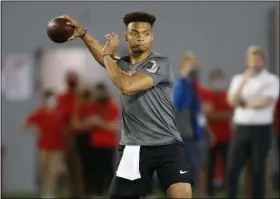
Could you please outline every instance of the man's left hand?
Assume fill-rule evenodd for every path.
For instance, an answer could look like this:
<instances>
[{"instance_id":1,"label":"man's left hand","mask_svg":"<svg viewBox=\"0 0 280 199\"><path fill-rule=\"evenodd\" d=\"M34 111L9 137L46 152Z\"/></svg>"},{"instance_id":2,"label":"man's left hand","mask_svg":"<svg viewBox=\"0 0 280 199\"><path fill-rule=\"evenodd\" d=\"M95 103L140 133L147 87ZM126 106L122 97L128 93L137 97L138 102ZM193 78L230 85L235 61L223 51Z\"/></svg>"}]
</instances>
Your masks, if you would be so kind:
<instances>
[{"instance_id":1,"label":"man's left hand","mask_svg":"<svg viewBox=\"0 0 280 199\"><path fill-rule=\"evenodd\" d=\"M119 44L119 39L118 35L114 34L116 33L113 33L105 35L105 37L107 40L107 41L102 51L103 56L108 55L114 55L114 54L116 51Z\"/></svg>"}]
</instances>

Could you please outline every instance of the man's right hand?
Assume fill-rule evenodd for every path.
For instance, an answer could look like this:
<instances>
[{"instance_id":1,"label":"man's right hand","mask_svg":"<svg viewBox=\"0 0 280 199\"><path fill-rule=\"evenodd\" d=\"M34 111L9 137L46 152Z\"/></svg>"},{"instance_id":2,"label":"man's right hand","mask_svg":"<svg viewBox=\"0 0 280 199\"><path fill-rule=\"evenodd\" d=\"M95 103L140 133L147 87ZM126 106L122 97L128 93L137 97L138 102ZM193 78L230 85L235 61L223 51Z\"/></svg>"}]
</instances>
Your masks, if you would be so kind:
<instances>
[{"instance_id":1,"label":"man's right hand","mask_svg":"<svg viewBox=\"0 0 280 199\"><path fill-rule=\"evenodd\" d=\"M86 28L85 30L80 23L76 20L68 15L64 15L59 18L63 18L68 20L71 21L66 24L73 26L72 27L74 28L74 32L73 35L67 40L72 40L79 37L83 36L86 32Z\"/></svg>"}]
</instances>

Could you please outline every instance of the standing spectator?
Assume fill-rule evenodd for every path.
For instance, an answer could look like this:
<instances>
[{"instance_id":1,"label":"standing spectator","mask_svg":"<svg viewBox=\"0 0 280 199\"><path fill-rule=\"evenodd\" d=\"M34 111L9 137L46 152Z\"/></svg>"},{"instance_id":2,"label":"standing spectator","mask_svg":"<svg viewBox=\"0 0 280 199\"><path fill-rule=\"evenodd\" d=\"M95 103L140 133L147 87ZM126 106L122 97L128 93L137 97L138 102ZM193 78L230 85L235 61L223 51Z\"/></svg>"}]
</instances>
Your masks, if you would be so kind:
<instances>
[{"instance_id":1,"label":"standing spectator","mask_svg":"<svg viewBox=\"0 0 280 199\"><path fill-rule=\"evenodd\" d=\"M108 193L109 186L114 174L114 159L116 152L116 148L118 144L119 119L119 109L116 102L110 97L107 87L104 84L100 83L96 85L95 94L95 101L93 106L93 110L94 114L92 116L88 121L88 124L92 126L93 128L90 141L93 148L93 154L92 161L94 176L94 183L93 185L96 190L96 194L99 196L103 196Z\"/></svg>"},{"instance_id":2,"label":"standing spectator","mask_svg":"<svg viewBox=\"0 0 280 199\"><path fill-rule=\"evenodd\" d=\"M279 78L275 75L270 73L264 68L265 62L265 55L261 48L254 46L250 46L247 51L247 68L243 74L239 74L233 77L228 93L228 101L235 109L233 119L235 126L236 124L233 140L230 147L227 177L228 181L227 186L227 198L235 198L238 190L238 179L241 171L248 157L251 156L252 176L252 198L264 198L265 170L266 161L268 150L270 146L271 136L271 125L273 122L273 115L274 109L279 93Z\"/></svg>"},{"instance_id":3,"label":"standing spectator","mask_svg":"<svg viewBox=\"0 0 280 199\"><path fill-rule=\"evenodd\" d=\"M93 177L93 170L92 172L93 165L91 164L92 160L92 147L90 144L90 140L91 128L86 124L87 120L93 113L93 103L92 94L91 90L87 87L83 87L79 92L79 98L75 106L75 110L73 115L71 119L72 128L75 132L75 145L78 151L79 155L79 159L82 164L83 180L85 187L85 191L87 196L91 196L93 193L93 185L92 181Z\"/></svg>"},{"instance_id":4,"label":"standing spectator","mask_svg":"<svg viewBox=\"0 0 280 199\"><path fill-rule=\"evenodd\" d=\"M279 157L280 141L280 112L279 114L280 108L280 98L278 98L277 104L275 109L274 120L274 130L276 134L277 141L277 146L278 150L276 150L276 153L278 153L278 157L277 155L276 158L278 163L277 168L278 166L278 171L275 173L273 178L275 179L274 188L274 190L278 190L279 192L280 178L279 161Z\"/></svg>"},{"instance_id":5,"label":"standing spectator","mask_svg":"<svg viewBox=\"0 0 280 199\"><path fill-rule=\"evenodd\" d=\"M56 104L56 98L53 92L48 90L44 92L43 97L43 101L42 105L37 108L26 120L24 124L25 129L32 130L37 132L39 137L38 140L38 149L40 170L41 190L41 198L55 198L56 179L59 166L62 160L63 154L64 143L63 134L63 123L61 115L59 111L55 108Z\"/></svg>"},{"instance_id":6,"label":"standing spectator","mask_svg":"<svg viewBox=\"0 0 280 199\"><path fill-rule=\"evenodd\" d=\"M213 134L210 141L208 169L207 186L207 190L208 196L212 197L214 196L213 183L215 164L217 159L217 155L220 154L222 158L223 166L225 172L225 168L229 142L231 137L231 129L230 120L232 112L231 108L227 102L227 94L223 71L218 68L210 71L208 84L209 88L207 95L204 95L203 101L204 107L204 111L209 127Z\"/></svg>"},{"instance_id":7,"label":"standing spectator","mask_svg":"<svg viewBox=\"0 0 280 199\"><path fill-rule=\"evenodd\" d=\"M178 126L178 129L184 141L187 154L190 162L190 166L192 171L194 175L194 186L197 186L201 196L206 196L205 181L206 150L206 147L204 141L202 138L202 134L204 130L205 121L202 115L200 95L200 88L198 84L198 65L196 57L192 52L185 52L181 58L180 75L175 81L174 92L174 100L175 114Z\"/></svg>"},{"instance_id":8,"label":"standing spectator","mask_svg":"<svg viewBox=\"0 0 280 199\"><path fill-rule=\"evenodd\" d=\"M85 196L85 193L83 185L82 172L81 164L78 151L75 145L75 130L71 128L71 119L73 115L74 111L78 98L78 91L79 83L78 74L70 70L66 75L67 91L59 96L58 101L58 107L59 111L63 113L63 118L65 122L66 133L65 134L65 157L68 174L69 180L70 190L72 197L76 197L80 198Z\"/></svg>"}]
</instances>

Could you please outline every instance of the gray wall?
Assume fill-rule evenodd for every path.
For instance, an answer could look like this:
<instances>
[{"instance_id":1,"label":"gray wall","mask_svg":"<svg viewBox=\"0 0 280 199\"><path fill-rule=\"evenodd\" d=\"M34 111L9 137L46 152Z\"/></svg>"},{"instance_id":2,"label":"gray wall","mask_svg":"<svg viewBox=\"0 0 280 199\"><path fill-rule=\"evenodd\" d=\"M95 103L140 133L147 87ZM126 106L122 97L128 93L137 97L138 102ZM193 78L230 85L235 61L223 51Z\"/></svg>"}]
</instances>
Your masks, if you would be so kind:
<instances>
[{"instance_id":1,"label":"gray wall","mask_svg":"<svg viewBox=\"0 0 280 199\"><path fill-rule=\"evenodd\" d=\"M242 70L244 66L244 53L248 45L257 44L263 47L265 51L269 51L268 32L268 13L270 9L276 6L277 2L152 2L28 2L2 2L2 55L3 59L10 52L24 52L33 53L35 49L41 46L48 47L59 46L52 43L46 36L45 28L49 20L53 17L67 13L80 20L98 40L104 41L104 34L114 31L122 36L124 27L121 21L124 14L131 11L142 10L156 14L154 50L168 56L173 64L175 69L178 68L178 59L182 51L191 50L198 54L203 71L203 80L206 73L213 67L221 67L225 69L228 77ZM32 109L38 101L34 95L30 101L21 103L8 103L3 96L2 103L2 139L8 150L4 161L3 174L3 191L34 191L35 159L35 137L25 135L20 128L20 124L25 115ZM67 46L82 46L82 42L78 40L62 45ZM122 39L122 46L126 45Z\"/></svg>"}]
</instances>

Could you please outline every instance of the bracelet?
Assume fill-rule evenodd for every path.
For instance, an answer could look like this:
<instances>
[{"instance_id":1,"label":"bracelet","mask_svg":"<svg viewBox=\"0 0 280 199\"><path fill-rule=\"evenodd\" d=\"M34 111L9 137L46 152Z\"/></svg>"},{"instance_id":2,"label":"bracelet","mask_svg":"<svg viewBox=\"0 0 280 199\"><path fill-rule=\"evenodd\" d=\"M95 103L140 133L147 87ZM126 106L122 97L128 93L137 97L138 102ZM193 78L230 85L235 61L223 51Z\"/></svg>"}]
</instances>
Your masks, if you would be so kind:
<instances>
[{"instance_id":1,"label":"bracelet","mask_svg":"<svg viewBox=\"0 0 280 199\"><path fill-rule=\"evenodd\" d=\"M84 37L87 33L87 28L85 28L84 31L85 31L83 35L80 36L81 39L85 38Z\"/></svg>"}]
</instances>

